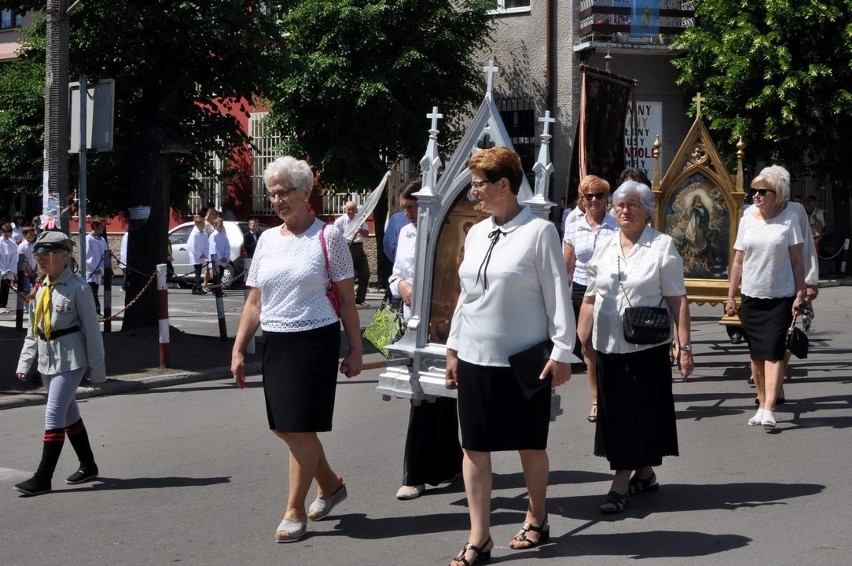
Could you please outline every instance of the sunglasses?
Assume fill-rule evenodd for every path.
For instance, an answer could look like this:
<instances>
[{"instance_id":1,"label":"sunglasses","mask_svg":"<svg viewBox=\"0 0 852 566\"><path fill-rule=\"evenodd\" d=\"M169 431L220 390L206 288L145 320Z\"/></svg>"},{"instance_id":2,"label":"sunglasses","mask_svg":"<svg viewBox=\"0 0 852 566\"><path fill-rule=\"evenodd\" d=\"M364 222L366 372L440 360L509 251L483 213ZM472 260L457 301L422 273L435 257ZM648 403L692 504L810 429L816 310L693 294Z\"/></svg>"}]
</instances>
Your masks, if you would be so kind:
<instances>
[{"instance_id":1,"label":"sunglasses","mask_svg":"<svg viewBox=\"0 0 852 566\"><path fill-rule=\"evenodd\" d=\"M584 199L588 201L592 201L594 199L603 200L604 198L604 194L603 192L599 192L597 193L587 193L583 195Z\"/></svg>"},{"instance_id":2,"label":"sunglasses","mask_svg":"<svg viewBox=\"0 0 852 566\"><path fill-rule=\"evenodd\" d=\"M758 189L751 189L750 192L753 195L758 195L762 197L765 197L767 193L777 194L775 190L769 189L760 188Z\"/></svg>"}]
</instances>

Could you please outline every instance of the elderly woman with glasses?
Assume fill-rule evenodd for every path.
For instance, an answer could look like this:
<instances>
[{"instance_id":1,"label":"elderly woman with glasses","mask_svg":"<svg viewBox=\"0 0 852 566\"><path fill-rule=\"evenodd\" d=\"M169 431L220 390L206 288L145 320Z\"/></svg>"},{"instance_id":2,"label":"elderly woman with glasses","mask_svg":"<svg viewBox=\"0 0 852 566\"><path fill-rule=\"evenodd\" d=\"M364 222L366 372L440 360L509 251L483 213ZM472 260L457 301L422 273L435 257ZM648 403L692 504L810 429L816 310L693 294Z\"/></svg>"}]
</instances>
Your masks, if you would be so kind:
<instances>
[{"instance_id":1,"label":"elderly woman with glasses","mask_svg":"<svg viewBox=\"0 0 852 566\"><path fill-rule=\"evenodd\" d=\"M811 235L803 233L796 206L789 206L789 174L781 167L765 168L751 183L751 192L754 204L740 222L734 248L735 252L725 309L728 315L737 313L736 296L739 287L742 295L740 315L748 343L759 407L756 413L747 423L752 426L762 425L767 432L773 431L776 425L775 407L785 371L785 335L793 317L797 315L806 295L805 280L804 238Z\"/></svg>"},{"instance_id":2,"label":"elderly woman with glasses","mask_svg":"<svg viewBox=\"0 0 852 566\"><path fill-rule=\"evenodd\" d=\"M566 225L563 241L563 256L569 278L572 282L572 303L575 319L579 317L579 313L588 282L588 263L598 245L604 243L618 231L618 223L607 211L607 205L610 193L610 185L606 180L594 175L587 175L581 180L578 190L578 201L585 201L585 212L577 221ZM592 407L587 417L588 421L594 423L597 418L597 405L598 399L596 381L594 350L589 349L582 353L587 370L588 381L592 397ZM580 354L580 343L578 339L574 354Z\"/></svg>"},{"instance_id":3,"label":"elderly woman with glasses","mask_svg":"<svg viewBox=\"0 0 852 566\"><path fill-rule=\"evenodd\" d=\"M517 197L524 174L518 154L502 147L483 150L470 157L471 193L481 211L492 215L469 230L464 245L464 258L459 269L461 289L447 342L447 388L458 388L458 402L463 454L463 473L471 525L468 541L450 566L468 566L488 559L494 545L490 533L490 507L492 483L491 452L518 450L529 497L523 525L508 546L513 549L531 549L547 541L550 533L545 505L549 468L546 450L552 388L570 379L570 363L580 361L572 353L575 336L574 318L568 300L568 282L556 227L519 203ZM510 357L544 341L553 346L549 355L535 356L527 372L520 372L510 366ZM535 386L525 387L530 380Z\"/></svg>"},{"instance_id":4,"label":"elderly woman with glasses","mask_svg":"<svg viewBox=\"0 0 852 566\"><path fill-rule=\"evenodd\" d=\"M343 477L330 467L317 432L331 431L340 351L340 321L346 332L349 349L338 370L350 378L359 374L362 366L362 350L359 320L355 305L353 264L345 239L337 230L311 215L308 200L314 184L314 173L306 162L286 155L268 164L263 177L273 209L284 222L280 228L263 231L258 241L246 281L249 292L241 317L232 353L231 371L238 387L245 388L244 350L259 326L264 331L263 388L269 427L289 448L289 493L282 520L275 531L277 543L298 542L306 533L307 519L318 521L329 515L333 508L348 496ZM306 499L313 480L318 484L317 496L306 512ZM329 285L333 285L339 298L339 312L328 295Z\"/></svg>"},{"instance_id":5,"label":"elderly woman with glasses","mask_svg":"<svg viewBox=\"0 0 852 566\"><path fill-rule=\"evenodd\" d=\"M655 201L650 188L634 181L626 181L616 190L613 197L615 215L620 228L619 232L596 250L588 265L588 284L578 323L578 336L585 350L594 349L597 360L597 384L599 401L594 449L595 455L606 457L614 474L610 489L600 509L601 513L620 513L627 507L630 496L659 488L653 468L660 465L664 456L678 455L678 447L669 353L672 340L671 334L658 343L642 344L628 342L623 329L623 321L627 307L666 307L675 324L683 379L691 374L693 367L690 339L690 317L683 274L683 263L672 238L654 229L648 224L654 209Z\"/></svg>"}]
</instances>

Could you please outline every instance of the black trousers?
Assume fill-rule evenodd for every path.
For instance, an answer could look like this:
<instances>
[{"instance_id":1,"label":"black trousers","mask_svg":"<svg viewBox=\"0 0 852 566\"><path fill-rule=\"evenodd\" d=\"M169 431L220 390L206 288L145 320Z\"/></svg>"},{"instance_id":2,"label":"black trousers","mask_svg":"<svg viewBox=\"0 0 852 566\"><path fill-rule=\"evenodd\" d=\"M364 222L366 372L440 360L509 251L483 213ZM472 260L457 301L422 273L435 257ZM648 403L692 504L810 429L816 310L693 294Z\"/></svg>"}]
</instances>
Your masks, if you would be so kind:
<instances>
[{"instance_id":1,"label":"black trousers","mask_svg":"<svg viewBox=\"0 0 852 566\"><path fill-rule=\"evenodd\" d=\"M8 279L0 279L0 308L6 308L7 306L10 287Z\"/></svg>"},{"instance_id":2,"label":"black trousers","mask_svg":"<svg viewBox=\"0 0 852 566\"><path fill-rule=\"evenodd\" d=\"M357 287L356 292L356 303L361 303L365 301L368 288L370 273L369 261L363 248L363 243L351 243L350 249L356 276Z\"/></svg>"},{"instance_id":3,"label":"black trousers","mask_svg":"<svg viewBox=\"0 0 852 566\"><path fill-rule=\"evenodd\" d=\"M403 485L417 485L424 484L437 485L452 478L462 471L462 451L459 439L459 432L457 412L457 403L454 398L440 397L433 402L424 401L417 407L412 401L405 448Z\"/></svg>"}]
</instances>

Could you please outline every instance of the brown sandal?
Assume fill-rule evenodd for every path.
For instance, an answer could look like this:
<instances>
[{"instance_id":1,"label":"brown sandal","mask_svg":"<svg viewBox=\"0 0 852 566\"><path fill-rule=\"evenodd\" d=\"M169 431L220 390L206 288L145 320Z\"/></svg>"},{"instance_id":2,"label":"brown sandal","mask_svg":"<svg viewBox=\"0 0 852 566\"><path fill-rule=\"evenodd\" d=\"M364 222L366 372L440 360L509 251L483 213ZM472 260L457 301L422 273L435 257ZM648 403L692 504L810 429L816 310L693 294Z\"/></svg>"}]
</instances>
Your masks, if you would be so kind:
<instances>
[{"instance_id":1,"label":"brown sandal","mask_svg":"<svg viewBox=\"0 0 852 566\"><path fill-rule=\"evenodd\" d=\"M548 518L547 515L540 526L535 526L528 522L524 522L519 533L511 540L514 541L528 543L526 546L509 547L515 550L524 550L534 548L548 541L550 534L550 528L548 524ZM527 533L534 532L539 534L539 537L537 541L533 541L527 537Z\"/></svg>"},{"instance_id":2,"label":"brown sandal","mask_svg":"<svg viewBox=\"0 0 852 566\"><path fill-rule=\"evenodd\" d=\"M472 566L478 562L486 562L490 560L493 547L491 536L479 547L475 546L469 542L466 543L458 555L452 559L452 562L460 562L466 566ZM472 561L468 561L465 555L468 551L472 551L476 553ZM485 548L491 543L491 548L485 551Z\"/></svg>"}]
</instances>

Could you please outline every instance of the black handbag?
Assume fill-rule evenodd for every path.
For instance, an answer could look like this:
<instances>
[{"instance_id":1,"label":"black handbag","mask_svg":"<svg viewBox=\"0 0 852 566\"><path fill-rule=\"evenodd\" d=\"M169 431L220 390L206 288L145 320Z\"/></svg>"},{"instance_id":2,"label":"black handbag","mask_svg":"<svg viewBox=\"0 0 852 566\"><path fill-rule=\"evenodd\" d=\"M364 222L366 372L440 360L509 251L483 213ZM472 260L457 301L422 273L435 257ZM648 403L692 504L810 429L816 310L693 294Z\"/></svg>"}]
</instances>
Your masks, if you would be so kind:
<instances>
[{"instance_id":1,"label":"black handbag","mask_svg":"<svg viewBox=\"0 0 852 566\"><path fill-rule=\"evenodd\" d=\"M795 326L799 316L795 316L788 330L785 339L785 348L798 358L801 359L806 359L808 355L809 341L807 334L801 329Z\"/></svg>"},{"instance_id":2,"label":"black handbag","mask_svg":"<svg viewBox=\"0 0 852 566\"><path fill-rule=\"evenodd\" d=\"M510 355L508 359L514 375L526 400L528 400L543 389L551 387L552 377L549 373L545 379L540 379L541 373L549 358L554 344L548 339L515 354Z\"/></svg>"},{"instance_id":3,"label":"black handbag","mask_svg":"<svg viewBox=\"0 0 852 566\"><path fill-rule=\"evenodd\" d=\"M633 307L630 303L621 281L620 256L618 262L618 269L619 285L629 306L624 310L623 323L623 330L626 341L633 344L659 344L671 340L671 323L668 309L662 306L662 298L658 307L643 306Z\"/></svg>"},{"instance_id":4,"label":"black handbag","mask_svg":"<svg viewBox=\"0 0 852 566\"><path fill-rule=\"evenodd\" d=\"M663 307L629 307L624 310L623 325L624 336L627 342L635 344L658 344L670 340L671 334L669 311Z\"/></svg>"}]
</instances>

